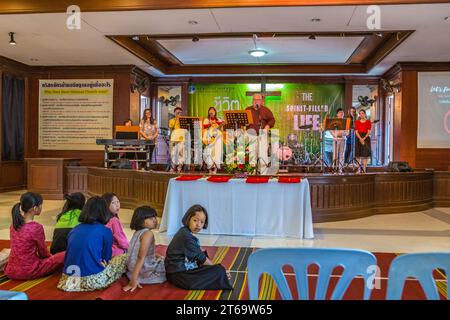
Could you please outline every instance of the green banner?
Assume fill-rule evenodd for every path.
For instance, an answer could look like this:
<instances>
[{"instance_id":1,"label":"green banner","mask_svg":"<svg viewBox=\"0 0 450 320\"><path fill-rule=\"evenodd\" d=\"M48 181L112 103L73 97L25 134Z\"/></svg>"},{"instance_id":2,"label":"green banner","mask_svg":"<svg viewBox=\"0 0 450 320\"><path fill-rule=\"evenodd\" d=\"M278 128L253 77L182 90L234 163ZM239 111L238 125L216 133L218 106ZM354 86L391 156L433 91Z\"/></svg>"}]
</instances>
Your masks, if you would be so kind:
<instances>
[{"instance_id":1,"label":"green banner","mask_svg":"<svg viewBox=\"0 0 450 320\"><path fill-rule=\"evenodd\" d=\"M334 116L336 109L344 107L344 86L340 84L318 84L296 83L285 83L283 84L266 84L266 91L274 95L266 95L265 104L272 112L276 120L275 128L280 130L280 142L286 142L289 135L296 135L300 144L306 144L313 152L317 152L319 147L319 126L323 121L324 115ZM194 116L207 117L208 107L215 107L218 112L218 117L224 120L223 111L228 110L243 110L247 107L252 105L252 96L246 96L247 92L261 92L261 85L257 84L194 84L189 87L189 115ZM313 125L311 129L302 131L299 127L305 125Z\"/></svg>"}]
</instances>

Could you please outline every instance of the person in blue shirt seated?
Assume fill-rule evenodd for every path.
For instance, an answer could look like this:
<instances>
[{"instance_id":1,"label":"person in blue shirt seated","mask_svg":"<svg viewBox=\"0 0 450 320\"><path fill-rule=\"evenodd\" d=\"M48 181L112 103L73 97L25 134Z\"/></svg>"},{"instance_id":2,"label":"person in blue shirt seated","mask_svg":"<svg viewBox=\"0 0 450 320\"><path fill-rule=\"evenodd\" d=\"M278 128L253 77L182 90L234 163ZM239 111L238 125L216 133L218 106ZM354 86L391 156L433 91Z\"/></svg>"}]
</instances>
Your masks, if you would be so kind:
<instances>
[{"instance_id":1,"label":"person in blue shirt seated","mask_svg":"<svg viewBox=\"0 0 450 320\"><path fill-rule=\"evenodd\" d=\"M187 210L182 220L183 225L173 238L168 247L165 261L166 277L169 282L180 288L190 290L231 290L232 286L230 282L231 276L229 272L220 264L215 264L208 258L206 250L202 252L198 238L193 235L208 227L208 215L206 209L199 205L195 205Z\"/></svg>"},{"instance_id":2,"label":"person in blue shirt seated","mask_svg":"<svg viewBox=\"0 0 450 320\"><path fill-rule=\"evenodd\" d=\"M69 233L63 274L58 284L58 288L65 291L75 292L80 291L91 291L106 288L120 278L126 271L126 263L127 255L123 254L112 258L112 252L113 236L111 230L105 226L109 219L106 201L100 197L96 196L89 199L86 203L79 217L80 224Z\"/></svg>"}]
</instances>

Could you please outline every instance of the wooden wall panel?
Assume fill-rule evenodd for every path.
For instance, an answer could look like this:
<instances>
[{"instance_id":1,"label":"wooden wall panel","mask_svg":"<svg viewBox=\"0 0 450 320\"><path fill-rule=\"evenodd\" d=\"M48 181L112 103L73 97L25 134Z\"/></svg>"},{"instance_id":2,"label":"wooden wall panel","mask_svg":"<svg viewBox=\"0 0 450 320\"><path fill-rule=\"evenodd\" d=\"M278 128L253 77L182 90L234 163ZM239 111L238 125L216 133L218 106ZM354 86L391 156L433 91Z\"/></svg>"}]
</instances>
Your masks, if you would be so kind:
<instances>
[{"instance_id":1,"label":"wooden wall panel","mask_svg":"<svg viewBox=\"0 0 450 320\"><path fill-rule=\"evenodd\" d=\"M311 201L314 222L319 222L343 220L364 217L372 214L371 210L373 201L373 175L357 176L326 176L316 175L314 176L307 176L310 185Z\"/></svg>"},{"instance_id":2,"label":"wooden wall panel","mask_svg":"<svg viewBox=\"0 0 450 320\"><path fill-rule=\"evenodd\" d=\"M434 149L429 148L425 149L421 149L417 148L418 121L418 72L425 71L450 71L450 62L435 63L415 62L410 63L399 63L389 70L384 76L389 80L399 81L402 90L394 95L394 144L393 157L394 161L408 161L410 165L416 168L421 169L448 170L450 163L450 148Z\"/></svg>"},{"instance_id":3,"label":"wooden wall panel","mask_svg":"<svg viewBox=\"0 0 450 320\"><path fill-rule=\"evenodd\" d=\"M418 172L413 174L405 173L399 173L381 174L375 175L375 198L374 209L375 213L396 213L425 210L431 208L433 203L433 172Z\"/></svg>"},{"instance_id":4,"label":"wooden wall panel","mask_svg":"<svg viewBox=\"0 0 450 320\"><path fill-rule=\"evenodd\" d=\"M163 207L169 179L176 176L176 174L161 172L156 173L152 172L146 172L127 170L96 168L88 167L87 188L86 193L91 196L94 195L101 195L106 192L114 192L119 198L123 207L132 209L142 205L149 205L153 207L157 210L159 216L162 216ZM80 172L73 171L72 180L77 175L84 174Z\"/></svg>"},{"instance_id":5,"label":"wooden wall panel","mask_svg":"<svg viewBox=\"0 0 450 320\"><path fill-rule=\"evenodd\" d=\"M311 204L314 222L324 222L353 219L372 215L427 210L435 205L450 206L450 172L421 171L412 173L372 173L365 175L332 175L304 174L310 185ZM169 180L177 174L162 172L147 172L128 170L119 170L99 168L89 168L85 170L69 166L68 170L74 180L76 176L84 176L88 170L88 182L84 192L90 195L100 195L106 192L115 192L119 197L123 207L133 209L141 205L149 205L155 208L161 217Z\"/></svg>"},{"instance_id":6,"label":"wooden wall panel","mask_svg":"<svg viewBox=\"0 0 450 320\"><path fill-rule=\"evenodd\" d=\"M69 193L80 192L86 195L88 194L88 171L87 167L81 166L67 166L67 192Z\"/></svg>"},{"instance_id":7,"label":"wooden wall panel","mask_svg":"<svg viewBox=\"0 0 450 320\"><path fill-rule=\"evenodd\" d=\"M440 207L450 207L450 171L447 172L435 172L433 182L433 201L435 206Z\"/></svg>"},{"instance_id":8,"label":"wooden wall panel","mask_svg":"<svg viewBox=\"0 0 450 320\"><path fill-rule=\"evenodd\" d=\"M26 180L25 173L26 173L25 164L23 161L9 161L7 162L0 162L0 192L4 192L8 191L17 190L25 188L26 184Z\"/></svg>"}]
</instances>

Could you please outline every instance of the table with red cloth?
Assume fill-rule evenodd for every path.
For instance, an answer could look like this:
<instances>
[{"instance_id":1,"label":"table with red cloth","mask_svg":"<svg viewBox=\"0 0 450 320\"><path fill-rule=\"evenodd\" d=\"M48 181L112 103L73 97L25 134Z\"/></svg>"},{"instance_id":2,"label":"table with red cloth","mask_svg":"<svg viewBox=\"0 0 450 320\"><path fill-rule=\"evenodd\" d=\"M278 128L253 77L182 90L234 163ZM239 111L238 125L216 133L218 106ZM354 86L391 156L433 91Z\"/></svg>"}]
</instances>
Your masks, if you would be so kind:
<instances>
[{"instance_id":1,"label":"table with red cloth","mask_svg":"<svg viewBox=\"0 0 450 320\"><path fill-rule=\"evenodd\" d=\"M303 239L310 239L314 237L313 228L309 186L307 179L302 179L300 183L279 183L277 179L271 179L266 183L246 183L246 179L232 179L221 183L209 181L205 178L189 181L183 181L173 178L169 181L160 228L160 232L166 231L169 236L175 234L182 225L181 221L184 214L191 205L199 204L205 207L209 216L208 228L200 233L203 234L261 236L272 236L291 237Z\"/></svg>"}]
</instances>

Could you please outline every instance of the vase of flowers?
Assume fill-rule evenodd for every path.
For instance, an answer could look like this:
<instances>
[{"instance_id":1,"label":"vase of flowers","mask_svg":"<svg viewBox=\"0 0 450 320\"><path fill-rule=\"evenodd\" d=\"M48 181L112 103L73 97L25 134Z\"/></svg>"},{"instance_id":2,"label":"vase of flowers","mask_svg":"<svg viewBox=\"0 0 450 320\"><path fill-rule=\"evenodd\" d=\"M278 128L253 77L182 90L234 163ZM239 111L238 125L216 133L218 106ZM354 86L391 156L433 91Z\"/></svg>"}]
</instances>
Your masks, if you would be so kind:
<instances>
[{"instance_id":1,"label":"vase of flowers","mask_svg":"<svg viewBox=\"0 0 450 320\"><path fill-rule=\"evenodd\" d=\"M244 146L239 146L231 153L226 156L227 160L224 168L227 173L232 174L237 178L245 178L249 175L256 173L256 166L255 161L250 162L249 149L248 145Z\"/></svg>"}]
</instances>

